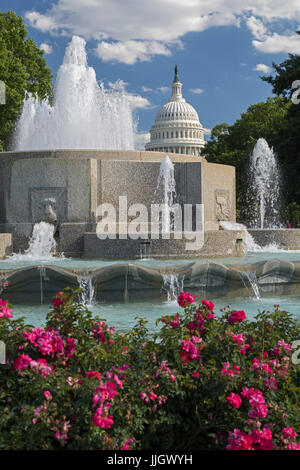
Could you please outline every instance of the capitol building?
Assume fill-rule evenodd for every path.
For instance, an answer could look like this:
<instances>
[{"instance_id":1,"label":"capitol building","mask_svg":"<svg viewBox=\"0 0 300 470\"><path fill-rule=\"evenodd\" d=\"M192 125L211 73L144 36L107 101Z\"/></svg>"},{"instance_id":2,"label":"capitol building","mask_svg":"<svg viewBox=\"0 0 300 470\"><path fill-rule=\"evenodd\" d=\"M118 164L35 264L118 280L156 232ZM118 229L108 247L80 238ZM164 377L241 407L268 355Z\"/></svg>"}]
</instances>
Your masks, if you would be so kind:
<instances>
[{"instance_id":1,"label":"capitol building","mask_svg":"<svg viewBox=\"0 0 300 470\"><path fill-rule=\"evenodd\" d=\"M185 154L197 156L201 156L201 149L205 146L204 133L204 129L200 121L196 111L182 96L182 83L180 83L178 76L177 66L175 66L175 74L173 82L171 85L172 91L172 95L168 102L160 108L156 115L155 122L150 131L150 141L145 146L146 151L158 151L163 152Z\"/></svg>"}]
</instances>

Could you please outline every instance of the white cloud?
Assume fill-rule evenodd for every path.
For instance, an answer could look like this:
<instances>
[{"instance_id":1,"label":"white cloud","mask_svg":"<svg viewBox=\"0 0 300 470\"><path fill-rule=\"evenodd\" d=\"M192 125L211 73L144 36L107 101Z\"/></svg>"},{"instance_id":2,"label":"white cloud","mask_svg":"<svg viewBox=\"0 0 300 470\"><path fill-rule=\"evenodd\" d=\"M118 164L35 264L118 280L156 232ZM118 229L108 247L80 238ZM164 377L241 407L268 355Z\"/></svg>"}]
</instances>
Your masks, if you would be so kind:
<instances>
[{"instance_id":1,"label":"white cloud","mask_svg":"<svg viewBox=\"0 0 300 470\"><path fill-rule=\"evenodd\" d=\"M121 0L57 0L45 14L41 14L35 11L26 12L25 16L31 25L43 31L49 30L57 34L65 33L81 35L87 39L92 38L96 39L111 38L116 41L139 40L158 40L166 43L179 40L182 36L189 32L202 31L212 26L233 24L238 25L239 21L231 7L237 0L229 0L229 8L224 4L224 0L212 0L208 3L201 0L158 0L132 0L128 2ZM237 10L243 11L242 7Z\"/></svg>"},{"instance_id":2,"label":"white cloud","mask_svg":"<svg viewBox=\"0 0 300 470\"><path fill-rule=\"evenodd\" d=\"M253 16L250 16L246 21L246 23L252 34L256 39L260 39L260 40L265 38L267 31L267 29L264 24L260 20Z\"/></svg>"},{"instance_id":3,"label":"white cloud","mask_svg":"<svg viewBox=\"0 0 300 470\"><path fill-rule=\"evenodd\" d=\"M115 91L120 91L124 92L126 91L126 87L128 84L129 83L121 79L119 79L115 81L117 82L113 82L109 81L108 84L109 88L110 88Z\"/></svg>"},{"instance_id":4,"label":"white cloud","mask_svg":"<svg viewBox=\"0 0 300 470\"><path fill-rule=\"evenodd\" d=\"M265 38L265 40L261 41L254 40L253 43L254 47L261 52L268 53L285 53L300 54L300 36L296 34L286 35L282 35L275 33Z\"/></svg>"},{"instance_id":5,"label":"white cloud","mask_svg":"<svg viewBox=\"0 0 300 470\"><path fill-rule=\"evenodd\" d=\"M256 71L262 72L265 73L269 73L271 71L271 67L270 67L265 64L257 64L254 69Z\"/></svg>"},{"instance_id":6,"label":"white cloud","mask_svg":"<svg viewBox=\"0 0 300 470\"><path fill-rule=\"evenodd\" d=\"M150 133L137 133L135 137L135 148L138 150L145 150L145 144L150 141Z\"/></svg>"},{"instance_id":7,"label":"white cloud","mask_svg":"<svg viewBox=\"0 0 300 470\"><path fill-rule=\"evenodd\" d=\"M34 11L25 12L25 16L30 25L44 32L49 32L53 35L80 35L87 40L94 39L99 42L95 53L105 61L117 61L132 65L138 61L149 61L154 55L170 55L174 47L182 47L181 39L188 33L203 31L211 27L226 26L234 26L239 27L241 21L245 21L254 38L253 45L262 52L285 51L299 51L295 34L279 35L279 30L275 27L282 27L280 20L296 21L300 23L300 0L248 0L244 2L237 0L163 0L132 0L128 1L120 0L56 0L52 0L51 6L45 14ZM279 36L284 44L279 47Z\"/></svg>"},{"instance_id":8,"label":"white cloud","mask_svg":"<svg viewBox=\"0 0 300 470\"><path fill-rule=\"evenodd\" d=\"M171 90L169 86L162 86L155 89L150 88L145 86L142 86L142 90L145 92L150 93L148 92L157 93L165 93Z\"/></svg>"},{"instance_id":9,"label":"white cloud","mask_svg":"<svg viewBox=\"0 0 300 470\"><path fill-rule=\"evenodd\" d=\"M108 82L108 86L113 90L122 92L127 98L133 110L134 109L138 108L143 109L147 109L152 108L152 104L151 103L147 98L143 97L140 95L131 93L126 90L126 85L127 87L128 83L120 79L115 82Z\"/></svg>"},{"instance_id":10,"label":"white cloud","mask_svg":"<svg viewBox=\"0 0 300 470\"><path fill-rule=\"evenodd\" d=\"M193 88L195 89L190 89L189 91L195 94L201 94L205 91L203 89L199 88Z\"/></svg>"},{"instance_id":11,"label":"white cloud","mask_svg":"<svg viewBox=\"0 0 300 470\"><path fill-rule=\"evenodd\" d=\"M203 128L204 132L204 135L210 136L211 134L212 129L207 128Z\"/></svg>"},{"instance_id":12,"label":"white cloud","mask_svg":"<svg viewBox=\"0 0 300 470\"><path fill-rule=\"evenodd\" d=\"M163 44L157 41L139 41L129 40L122 42L113 42L101 41L98 45L95 51L97 56L101 58L104 61L115 61L127 64L133 64L139 61L143 62L146 61L150 61L153 55L164 55L168 56L171 55L171 51Z\"/></svg>"},{"instance_id":13,"label":"white cloud","mask_svg":"<svg viewBox=\"0 0 300 470\"><path fill-rule=\"evenodd\" d=\"M46 43L42 43L40 46L40 50L41 49L43 50L45 54L51 54L52 52L52 46Z\"/></svg>"},{"instance_id":14,"label":"white cloud","mask_svg":"<svg viewBox=\"0 0 300 470\"><path fill-rule=\"evenodd\" d=\"M43 32L49 32L57 30L57 22L55 18L50 15L44 15L34 11L30 12L26 12L25 16L31 25L33 27L42 31Z\"/></svg>"},{"instance_id":15,"label":"white cloud","mask_svg":"<svg viewBox=\"0 0 300 470\"><path fill-rule=\"evenodd\" d=\"M132 94L130 93L126 93L127 98L131 105L133 109L138 108L147 109L152 108L152 106L150 102L147 98L145 98L140 95Z\"/></svg>"},{"instance_id":16,"label":"white cloud","mask_svg":"<svg viewBox=\"0 0 300 470\"><path fill-rule=\"evenodd\" d=\"M160 86L162 87L158 87L157 90L158 92L165 93L169 91L170 89L170 87L168 86Z\"/></svg>"}]
</instances>

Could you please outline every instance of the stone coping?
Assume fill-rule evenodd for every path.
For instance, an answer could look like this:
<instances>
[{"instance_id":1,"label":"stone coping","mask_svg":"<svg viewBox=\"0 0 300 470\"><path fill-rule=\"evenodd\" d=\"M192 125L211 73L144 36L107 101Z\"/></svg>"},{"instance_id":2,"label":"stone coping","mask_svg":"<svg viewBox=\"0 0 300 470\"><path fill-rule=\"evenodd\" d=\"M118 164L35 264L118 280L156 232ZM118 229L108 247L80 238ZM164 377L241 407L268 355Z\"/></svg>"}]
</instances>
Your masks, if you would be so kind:
<instances>
[{"instance_id":1,"label":"stone coping","mask_svg":"<svg viewBox=\"0 0 300 470\"><path fill-rule=\"evenodd\" d=\"M191 292L200 300L206 295L213 299L219 297L254 297L258 291L261 296L268 295L295 295L300 293L300 262L287 262L274 259L250 265L227 266L221 263L204 261L166 267L147 267L132 263L114 264L100 268L86 268L82 269L66 268L50 265L34 266L23 268L0 271L0 279L8 281L8 287L1 293L1 297L15 303L49 303L55 294L66 287L78 288L80 278L92 278L96 301L111 301L146 300L165 299L169 284L173 283L169 274L177 275L177 284L180 289ZM257 291L253 290L253 279L256 283ZM251 272L253 276L247 276Z\"/></svg>"},{"instance_id":2,"label":"stone coping","mask_svg":"<svg viewBox=\"0 0 300 470\"><path fill-rule=\"evenodd\" d=\"M164 260L162 259L162 266L146 266L136 263L127 263L126 261L100 267L70 268L52 264L39 264L26 267L6 269L0 269L0 278L5 278L18 273L45 269L62 274L73 275L77 277L84 277L82 276L92 277L108 272L118 271L122 272L126 271L135 270L146 273L156 273L160 275L167 274L182 274L180 275L195 273L199 271L209 270L213 273L226 273L227 279L230 272L235 277L240 277L240 273L252 273L256 275L257 279L271 275L279 282L285 282L292 280L300 283L300 261L286 261L275 259L249 264L230 265L215 261L202 260L177 264L164 266L163 264Z\"/></svg>"},{"instance_id":3,"label":"stone coping","mask_svg":"<svg viewBox=\"0 0 300 470\"><path fill-rule=\"evenodd\" d=\"M4 259L7 256L11 254L12 254L13 248L12 235L9 233L0 233L0 259Z\"/></svg>"},{"instance_id":4,"label":"stone coping","mask_svg":"<svg viewBox=\"0 0 300 470\"><path fill-rule=\"evenodd\" d=\"M191 155L186 155L173 153L145 151L125 150L110 150L76 149L62 149L44 150L17 151L0 152L0 163L8 160L31 159L37 158L74 159L95 159L102 160L123 161L159 162L169 155L174 163L185 163L190 162L207 163L207 161L202 157Z\"/></svg>"}]
</instances>

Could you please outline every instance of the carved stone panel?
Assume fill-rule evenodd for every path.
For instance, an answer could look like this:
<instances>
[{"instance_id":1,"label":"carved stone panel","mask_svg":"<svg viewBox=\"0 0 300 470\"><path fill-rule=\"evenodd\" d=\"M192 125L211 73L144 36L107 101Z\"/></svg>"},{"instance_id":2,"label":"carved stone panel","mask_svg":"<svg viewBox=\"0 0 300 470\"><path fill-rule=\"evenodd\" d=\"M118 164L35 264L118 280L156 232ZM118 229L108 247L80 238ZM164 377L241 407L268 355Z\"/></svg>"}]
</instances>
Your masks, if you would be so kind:
<instances>
[{"instance_id":1,"label":"carved stone panel","mask_svg":"<svg viewBox=\"0 0 300 470\"><path fill-rule=\"evenodd\" d=\"M29 200L30 202L30 207L31 219L33 223L38 223L42 221L55 224L61 222L67 222L67 192L66 188L45 188L41 187L39 188L31 188Z\"/></svg>"},{"instance_id":2,"label":"carved stone panel","mask_svg":"<svg viewBox=\"0 0 300 470\"><path fill-rule=\"evenodd\" d=\"M215 212L217 221L226 221L230 220L231 209L230 204L230 191L228 190L224 190L216 189L215 192Z\"/></svg>"}]
</instances>

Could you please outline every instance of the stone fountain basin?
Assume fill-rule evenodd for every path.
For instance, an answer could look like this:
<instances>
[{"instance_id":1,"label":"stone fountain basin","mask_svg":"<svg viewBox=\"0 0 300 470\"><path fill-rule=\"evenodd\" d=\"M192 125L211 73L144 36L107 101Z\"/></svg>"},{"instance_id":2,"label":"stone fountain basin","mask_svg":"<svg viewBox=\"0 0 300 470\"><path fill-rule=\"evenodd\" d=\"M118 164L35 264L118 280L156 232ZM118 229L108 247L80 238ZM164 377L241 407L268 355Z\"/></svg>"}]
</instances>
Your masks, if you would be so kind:
<instances>
[{"instance_id":1,"label":"stone fountain basin","mask_svg":"<svg viewBox=\"0 0 300 470\"><path fill-rule=\"evenodd\" d=\"M300 293L300 262L292 262L273 259L253 264L228 266L221 263L205 261L174 265L170 267L151 268L129 263L115 264L99 268L84 269L60 267L47 265L16 269L0 270L0 278L7 280L9 284L7 289L2 293L2 297L13 303L49 303L55 294L66 287L79 288L79 278L91 278L95 289L95 300L100 301L116 302L132 300L147 300L162 299L166 297L165 277L169 275L177 276L183 283L183 289L195 294L200 300L205 296L212 298L228 296L232 297L253 296L253 292L246 273L252 273L261 294L289 295Z\"/></svg>"},{"instance_id":2,"label":"stone fountain basin","mask_svg":"<svg viewBox=\"0 0 300 470\"><path fill-rule=\"evenodd\" d=\"M70 256L101 257L101 245L97 243L96 230L96 216L99 205L105 203L112 204L119 216L119 196L127 196L128 207L134 204L143 204L149 212L154 199L161 163L167 154L163 152L104 150L44 150L9 152L0 152L0 233L12 233L14 252L25 251L35 223L48 220L50 208L58 223L57 237L58 251ZM204 231L219 231L219 220L235 221L235 168L231 166L209 163L202 157L169 153L170 158L173 162L177 196L176 200L183 208L184 204L204 204ZM117 244L110 243L110 256L119 257ZM228 253L228 244L224 243L223 253L221 253L223 244L218 243L220 255ZM168 247L162 246L158 251L160 255L168 255ZM174 252L182 251L180 244L174 247ZM232 239L234 245L236 237L232 234L226 237ZM99 254L95 255L92 247L97 244L96 250ZM132 248L127 244L125 251Z\"/></svg>"}]
</instances>

